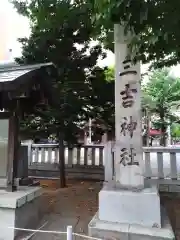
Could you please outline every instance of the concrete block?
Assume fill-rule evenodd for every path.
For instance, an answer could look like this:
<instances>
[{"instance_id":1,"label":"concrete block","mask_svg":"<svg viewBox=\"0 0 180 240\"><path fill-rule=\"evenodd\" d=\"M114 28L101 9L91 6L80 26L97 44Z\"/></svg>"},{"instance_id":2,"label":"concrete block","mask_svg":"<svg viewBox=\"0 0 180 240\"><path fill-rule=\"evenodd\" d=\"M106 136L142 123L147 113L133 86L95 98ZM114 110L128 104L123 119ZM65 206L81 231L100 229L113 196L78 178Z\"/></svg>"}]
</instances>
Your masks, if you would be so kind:
<instances>
[{"instance_id":1,"label":"concrete block","mask_svg":"<svg viewBox=\"0 0 180 240\"><path fill-rule=\"evenodd\" d=\"M40 195L41 189L40 187L20 187L18 191L16 192L7 192L4 190L0 190L0 231L0 240L14 240L15 236L18 236L20 233L20 231L16 231L13 229L14 227L21 228L36 228L40 219L40 204L38 196ZM38 192L37 194L35 193Z\"/></svg>"},{"instance_id":2,"label":"concrete block","mask_svg":"<svg viewBox=\"0 0 180 240\"><path fill-rule=\"evenodd\" d=\"M127 240L153 240L151 239L160 240L170 240L175 239L172 230L171 230L167 228L150 228L146 228L142 226L134 225L130 225L129 230L129 239Z\"/></svg>"},{"instance_id":3,"label":"concrete block","mask_svg":"<svg viewBox=\"0 0 180 240\"><path fill-rule=\"evenodd\" d=\"M113 239L120 240L128 240L128 233L129 225L125 224L114 223L100 220L97 213L93 218L89 224L88 227L88 232L89 236L95 237L97 238L109 240Z\"/></svg>"},{"instance_id":4,"label":"concrete block","mask_svg":"<svg viewBox=\"0 0 180 240\"><path fill-rule=\"evenodd\" d=\"M156 187L147 188L141 191L137 192L129 191L115 188L111 186L105 185L99 194L99 219L103 221L116 222L120 223L133 224L137 224L145 226L150 227L156 226L161 227L160 204L160 200L158 191Z\"/></svg>"},{"instance_id":5,"label":"concrete block","mask_svg":"<svg viewBox=\"0 0 180 240\"><path fill-rule=\"evenodd\" d=\"M161 209L162 222L162 226L161 228L149 227L145 227L141 225L128 224L116 223L105 221L100 220L99 218L99 214L97 212L96 214L91 221L88 226L88 228L89 236L107 240L115 240L113 239L120 240L175 240L175 236L168 218L163 209Z\"/></svg>"},{"instance_id":6,"label":"concrete block","mask_svg":"<svg viewBox=\"0 0 180 240\"><path fill-rule=\"evenodd\" d=\"M10 227L14 227L15 217L15 211L14 209L2 208L0 206L0 217L1 215L0 220L0 240L14 240L14 229L12 228L8 228Z\"/></svg>"}]
</instances>

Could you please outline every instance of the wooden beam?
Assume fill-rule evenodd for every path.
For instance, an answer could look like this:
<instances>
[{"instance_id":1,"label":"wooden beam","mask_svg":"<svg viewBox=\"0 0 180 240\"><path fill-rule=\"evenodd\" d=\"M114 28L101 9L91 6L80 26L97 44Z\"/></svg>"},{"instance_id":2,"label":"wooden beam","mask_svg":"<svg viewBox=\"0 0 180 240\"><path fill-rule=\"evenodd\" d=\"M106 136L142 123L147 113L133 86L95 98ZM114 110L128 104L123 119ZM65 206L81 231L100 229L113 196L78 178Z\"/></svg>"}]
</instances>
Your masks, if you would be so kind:
<instances>
[{"instance_id":1,"label":"wooden beam","mask_svg":"<svg viewBox=\"0 0 180 240\"><path fill-rule=\"evenodd\" d=\"M16 191L17 189L17 188L15 181L16 177L17 179L18 161L19 144L18 137L18 131L19 127L18 118L15 112L14 113L9 119L9 128L8 147L8 155L7 174L7 191Z\"/></svg>"},{"instance_id":2,"label":"wooden beam","mask_svg":"<svg viewBox=\"0 0 180 240\"><path fill-rule=\"evenodd\" d=\"M11 122L12 113L8 112L0 112L0 120L8 120L8 138L7 155L7 170L6 174L7 182L7 189L10 184L11 186L11 179L10 175L12 171L12 168L10 164L10 161L12 153L11 149L13 148L11 148L12 142L12 137L10 137L12 134L12 120Z\"/></svg>"},{"instance_id":3,"label":"wooden beam","mask_svg":"<svg viewBox=\"0 0 180 240\"><path fill-rule=\"evenodd\" d=\"M0 119L9 119L10 118L11 114L10 112L0 112Z\"/></svg>"}]
</instances>

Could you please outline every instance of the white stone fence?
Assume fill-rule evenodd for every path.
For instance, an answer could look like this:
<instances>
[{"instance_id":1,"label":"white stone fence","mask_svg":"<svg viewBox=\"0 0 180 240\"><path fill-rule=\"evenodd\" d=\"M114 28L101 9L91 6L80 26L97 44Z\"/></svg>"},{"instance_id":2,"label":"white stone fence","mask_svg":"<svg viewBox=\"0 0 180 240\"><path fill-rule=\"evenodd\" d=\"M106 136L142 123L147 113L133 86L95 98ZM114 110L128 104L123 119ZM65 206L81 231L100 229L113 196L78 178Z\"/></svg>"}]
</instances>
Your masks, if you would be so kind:
<instances>
[{"instance_id":1,"label":"white stone fence","mask_svg":"<svg viewBox=\"0 0 180 240\"><path fill-rule=\"evenodd\" d=\"M159 183L167 185L171 184L180 184L180 148L176 147L143 147L144 169L144 174L145 178ZM104 168L104 177L105 181L111 181L114 177L114 162L113 158L114 154L113 142L108 142L105 146L101 145L87 145L79 147L74 146L73 148L69 148L65 147L65 161L66 167L71 167L75 168L80 166L82 167L89 168L92 172L94 168ZM59 153L58 144L33 144L28 146L29 152L29 166L37 166L44 165L42 166L58 165L59 161Z\"/></svg>"},{"instance_id":2,"label":"white stone fence","mask_svg":"<svg viewBox=\"0 0 180 240\"><path fill-rule=\"evenodd\" d=\"M85 145L80 147L74 146L71 148L65 147L65 164L69 166L75 165L90 166L102 166L104 165L103 161L104 145ZM29 163L30 165L36 163L45 163L58 164L59 162L59 148L58 144L33 144L29 146Z\"/></svg>"}]
</instances>

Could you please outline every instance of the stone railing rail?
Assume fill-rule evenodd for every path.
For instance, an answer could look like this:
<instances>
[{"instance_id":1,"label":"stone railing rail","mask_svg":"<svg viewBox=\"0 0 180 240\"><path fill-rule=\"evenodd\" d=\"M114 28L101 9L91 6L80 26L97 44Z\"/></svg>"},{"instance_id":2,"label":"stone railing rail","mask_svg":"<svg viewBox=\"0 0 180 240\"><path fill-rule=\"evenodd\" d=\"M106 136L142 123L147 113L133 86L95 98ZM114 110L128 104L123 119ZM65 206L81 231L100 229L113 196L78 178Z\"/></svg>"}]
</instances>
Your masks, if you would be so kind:
<instances>
[{"instance_id":1,"label":"stone railing rail","mask_svg":"<svg viewBox=\"0 0 180 240\"><path fill-rule=\"evenodd\" d=\"M164 188L168 185L180 185L180 148L178 147L143 147L144 171L144 175L145 179L152 181L159 184L164 184ZM67 168L76 168L81 167L81 169L85 168L93 172L93 169L104 169L104 175L103 179L106 181L111 181L114 177L114 148L112 142L108 142L105 146L101 145L85 145L80 147L74 146L71 148L65 147L65 163ZM59 160L59 148L58 144L33 144L28 146L29 164L29 168L37 168L38 170L47 169L52 165L54 166L58 166Z\"/></svg>"}]
</instances>

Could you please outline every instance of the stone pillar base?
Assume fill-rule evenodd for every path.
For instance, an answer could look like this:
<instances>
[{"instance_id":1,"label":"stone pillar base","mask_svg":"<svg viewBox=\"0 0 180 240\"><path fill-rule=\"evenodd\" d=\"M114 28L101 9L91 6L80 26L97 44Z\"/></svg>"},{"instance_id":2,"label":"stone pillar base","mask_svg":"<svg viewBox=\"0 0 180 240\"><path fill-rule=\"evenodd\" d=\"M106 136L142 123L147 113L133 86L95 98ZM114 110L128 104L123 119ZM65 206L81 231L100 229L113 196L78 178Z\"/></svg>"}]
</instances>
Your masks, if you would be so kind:
<instances>
[{"instance_id":1,"label":"stone pillar base","mask_svg":"<svg viewBox=\"0 0 180 240\"><path fill-rule=\"evenodd\" d=\"M155 186L147 188L137 192L133 191L123 190L116 187L118 186L111 184L105 185L99 194L99 211L92 220L89 224L89 235L95 237L106 239L135 240L146 240L155 239L160 240L171 239L175 239L171 226L164 212L161 211L160 204L160 200L157 188Z\"/></svg>"},{"instance_id":2,"label":"stone pillar base","mask_svg":"<svg viewBox=\"0 0 180 240\"><path fill-rule=\"evenodd\" d=\"M22 234L29 234L29 233L16 230L12 229L15 228L37 228L38 225L41 217L41 209L40 207L41 205L39 196L42 194L41 188L39 187L19 187L18 191L16 192L8 192L4 190L0 190L0 231L0 239L7 240L14 240L14 239Z\"/></svg>"},{"instance_id":3,"label":"stone pillar base","mask_svg":"<svg viewBox=\"0 0 180 240\"><path fill-rule=\"evenodd\" d=\"M98 216L98 212L93 218L89 224L88 226L89 236L107 240L175 240L175 237L168 219L166 213L165 215L163 211L162 216L162 228L156 228L144 227L140 225L128 224L118 223L114 223L100 220Z\"/></svg>"},{"instance_id":4,"label":"stone pillar base","mask_svg":"<svg viewBox=\"0 0 180 240\"><path fill-rule=\"evenodd\" d=\"M161 227L160 204L160 200L158 191L156 187L146 188L140 191L133 191L123 190L109 184L110 185L105 185L99 194L99 219L105 221L124 223L131 224L139 224L144 226L151 227L155 226L157 227Z\"/></svg>"}]
</instances>

